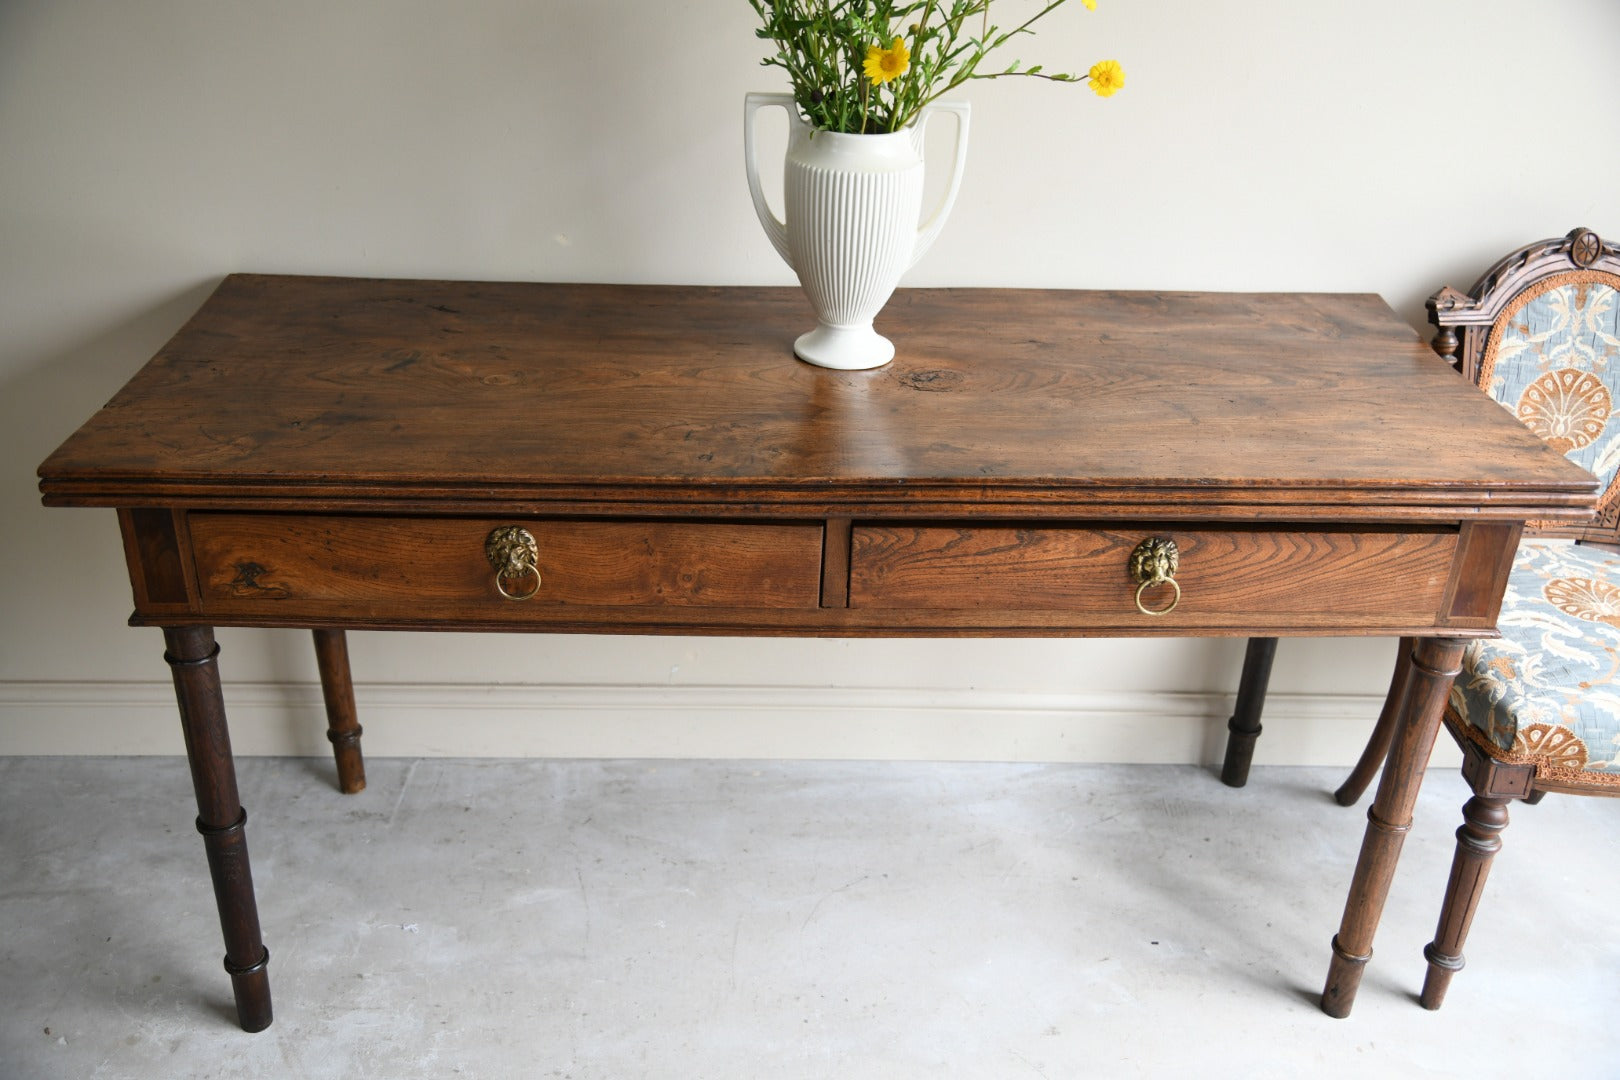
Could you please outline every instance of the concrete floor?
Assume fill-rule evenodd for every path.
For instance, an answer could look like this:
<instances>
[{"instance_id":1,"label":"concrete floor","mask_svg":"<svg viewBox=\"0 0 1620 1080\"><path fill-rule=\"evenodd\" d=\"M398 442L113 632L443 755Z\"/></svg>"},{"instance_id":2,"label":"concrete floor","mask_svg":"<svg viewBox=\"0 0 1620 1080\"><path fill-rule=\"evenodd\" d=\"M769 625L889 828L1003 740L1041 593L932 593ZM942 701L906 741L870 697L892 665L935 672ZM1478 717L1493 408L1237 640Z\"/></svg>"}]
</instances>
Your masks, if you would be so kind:
<instances>
[{"instance_id":1,"label":"concrete floor","mask_svg":"<svg viewBox=\"0 0 1620 1080\"><path fill-rule=\"evenodd\" d=\"M1246 791L1227 790L1207 770L1173 767L784 763L371 760L367 793L338 796L327 761L247 758L239 766L276 1005L275 1026L256 1036L234 1028L219 934L183 760L10 758L0 770L0 1077L41 1077L673 1077L1449 1077L1620 1076L1620 936L1613 933L1620 874L1611 801L1561 797L1518 810L1447 1008L1429 1014L1414 1004L1465 788L1451 771L1431 774L1353 1018L1331 1021L1314 1006L1365 819L1327 798L1340 774L1322 769L1257 769Z\"/></svg>"}]
</instances>

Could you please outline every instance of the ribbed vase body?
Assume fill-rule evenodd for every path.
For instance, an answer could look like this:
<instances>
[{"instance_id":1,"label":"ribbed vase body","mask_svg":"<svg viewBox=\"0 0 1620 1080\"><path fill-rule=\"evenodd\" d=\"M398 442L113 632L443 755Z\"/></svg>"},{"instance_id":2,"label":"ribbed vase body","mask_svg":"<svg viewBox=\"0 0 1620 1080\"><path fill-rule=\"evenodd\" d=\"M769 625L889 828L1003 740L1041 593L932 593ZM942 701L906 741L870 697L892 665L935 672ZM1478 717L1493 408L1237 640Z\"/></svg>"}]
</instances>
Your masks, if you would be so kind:
<instances>
[{"instance_id":1,"label":"ribbed vase body","mask_svg":"<svg viewBox=\"0 0 1620 1080\"><path fill-rule=\"evenodd\" d=\"M924 163L910 131L878 135L854 135L817 131L801 125L795 128L785 161L784 178L785 221L792 265L822 324L839 328L869 327L913 262L924 183Z\"/></svg>"}]
</instances>

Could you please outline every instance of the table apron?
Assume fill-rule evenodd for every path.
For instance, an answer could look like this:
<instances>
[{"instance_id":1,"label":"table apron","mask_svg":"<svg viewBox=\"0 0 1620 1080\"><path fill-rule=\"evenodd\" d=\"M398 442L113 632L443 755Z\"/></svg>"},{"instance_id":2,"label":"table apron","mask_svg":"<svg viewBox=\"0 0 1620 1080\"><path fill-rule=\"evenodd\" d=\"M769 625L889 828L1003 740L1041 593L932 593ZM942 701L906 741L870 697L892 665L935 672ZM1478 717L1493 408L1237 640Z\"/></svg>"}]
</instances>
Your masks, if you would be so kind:
<instances>
[{"instance_id":1,"label":"table apron","mask_svg":"<svg viewBox=\"0 0 1620 1080\"><path fill-rule=\"evenodd\" d=\"M1469 521L1378 527L1358 523L1033 520L664 518L310 514L133 508L120 511L136 607L134 623L606 633L871 636L1490 635L1521 526ZM1173 581L1146 586L1132 572L1132 554L1146 539L1170 540L1178 555ZM530 560L502 570L488 548L498 530L517 530L533 544Z\"/></svg>"}]
</instances>

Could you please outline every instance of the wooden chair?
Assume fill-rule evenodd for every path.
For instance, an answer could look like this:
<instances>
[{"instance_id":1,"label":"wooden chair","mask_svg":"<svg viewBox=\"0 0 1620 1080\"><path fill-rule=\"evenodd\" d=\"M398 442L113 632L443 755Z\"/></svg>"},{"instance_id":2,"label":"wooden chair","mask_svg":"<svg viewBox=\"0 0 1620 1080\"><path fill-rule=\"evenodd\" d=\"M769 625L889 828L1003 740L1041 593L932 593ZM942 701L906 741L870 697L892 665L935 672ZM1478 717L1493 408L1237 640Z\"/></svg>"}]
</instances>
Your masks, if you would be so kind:
<instances>
[{"instance_id":1,"label":"wooden chair","mask_svg":"<svg viewBox=\"0 0 1620 1080\"><path fill-rule=\"evenodd\" d=\"M1436 352L1544 438L1606 482L1597 516L1579 527L1527 528L1514 561L1499 621L1502 637L1470 643L1450 696L1444 724L1464 753L1463 773L1475 794L1467 802L1435 939L1424 951L1429 967L1420 1003L1432 1010L1440 1006L1452 976L1463 967L1462 947L1514 798L1533 804L1548 792L1620 796L1620 548L1620 523L1620 250L1586 229L1575 229L1565 236L1525 246L1496 263L1467 294L1445 288L1427 301ZM1244 669L1222 778L1235 787L1245 782L1276 640L1252 639ZM1358 800L1388 753L1414 642L1404 638L1385 706L1361 760L1335 797L1347 807Z\"/></svg>"}]
</instances>

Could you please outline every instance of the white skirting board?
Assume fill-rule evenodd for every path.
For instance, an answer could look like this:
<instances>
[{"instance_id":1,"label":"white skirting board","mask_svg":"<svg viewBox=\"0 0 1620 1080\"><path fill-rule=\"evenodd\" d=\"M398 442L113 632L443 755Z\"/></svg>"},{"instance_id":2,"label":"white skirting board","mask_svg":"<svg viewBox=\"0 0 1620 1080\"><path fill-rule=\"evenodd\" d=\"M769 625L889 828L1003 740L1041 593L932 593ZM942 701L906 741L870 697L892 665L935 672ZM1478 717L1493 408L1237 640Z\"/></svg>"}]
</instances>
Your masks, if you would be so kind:
<instances>
[{"instance_id":1,"label":"white skirting board","mask_svg":"<svg viewBox=\"0 0 1620 1080\"><path fill-rule=\"evenodd\" d=\"M365 753L376 756L928 760L1211 764L1221 759L1234 698L1229 694L1126 692L1063 694L971 690L861 689L790 686L389 684L356 685ZM138 755L183 753L172 688L168 682L0 682L0 755ZM1377 696L1276 694L1266 704L1255 764L1348 765L1358 756L1382 703ZM329 754L320 689L316 684L227 683L225 693L234 749L237 754L311 756ZM1448 738L1438 739L1435 765L1461 761Z\"/></svg>"}]
</instances>

